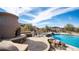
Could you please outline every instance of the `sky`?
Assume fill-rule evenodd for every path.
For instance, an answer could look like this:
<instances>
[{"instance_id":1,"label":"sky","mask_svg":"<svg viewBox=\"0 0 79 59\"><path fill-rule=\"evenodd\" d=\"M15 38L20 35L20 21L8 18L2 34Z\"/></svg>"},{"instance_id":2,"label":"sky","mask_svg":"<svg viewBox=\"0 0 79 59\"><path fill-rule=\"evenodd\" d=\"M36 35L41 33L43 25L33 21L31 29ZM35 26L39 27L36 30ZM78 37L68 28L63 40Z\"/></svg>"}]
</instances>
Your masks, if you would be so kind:
<instances>
[{"instance_id":1,"label":"sky","mask_svg":"<svg viewBox=\"0 0 79 59\"><path fill-rule=\"evenodd\" d=\"M18 22L21 23L25 24L30 23L34 25L34 26L41 27L45 27L47 25L52 27L56 26L57 27L63 27L67 24L72 24L76 27L79 27L79 8L77 7L1 7L0 10L0 12L6 12L11 13L18 16L19 17Z\"/></svg>"}]
</instances>

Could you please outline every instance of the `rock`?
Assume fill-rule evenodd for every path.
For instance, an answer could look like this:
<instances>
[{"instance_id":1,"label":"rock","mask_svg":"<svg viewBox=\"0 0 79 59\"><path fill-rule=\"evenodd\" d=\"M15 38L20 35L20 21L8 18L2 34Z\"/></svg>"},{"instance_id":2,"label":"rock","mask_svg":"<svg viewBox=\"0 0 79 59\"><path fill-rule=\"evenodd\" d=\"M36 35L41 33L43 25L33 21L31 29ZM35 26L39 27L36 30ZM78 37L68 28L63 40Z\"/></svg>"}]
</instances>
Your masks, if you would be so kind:
<instances>
[{"instance_id":1,"label":"rock","mask_svg":"<svg viewBox=\"0 0 79 59\"><path fill-rule=\"evenodd\" d=\"M0 44L0 51L18 51L18 48L15 46L10 43L12 42L6 41L2 41Z\"/></svg>"}]
</instances>

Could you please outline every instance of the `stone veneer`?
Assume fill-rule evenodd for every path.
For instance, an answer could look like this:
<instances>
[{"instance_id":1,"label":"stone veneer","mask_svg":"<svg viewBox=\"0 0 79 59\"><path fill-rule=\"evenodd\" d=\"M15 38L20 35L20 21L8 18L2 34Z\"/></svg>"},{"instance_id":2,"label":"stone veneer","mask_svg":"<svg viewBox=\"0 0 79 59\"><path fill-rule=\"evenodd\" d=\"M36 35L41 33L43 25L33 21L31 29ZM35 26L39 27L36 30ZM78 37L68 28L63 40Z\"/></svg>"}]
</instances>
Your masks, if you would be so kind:
<instances>
[{"instance_id":1,"label":"stone veneer","mask_svg":"<svg viewBox=\"0 0 79 59\"><path fill-rule=\"evenodd\" d=\"M20 26L18 22L18 17L12 14L4 12L0 12L0 39L4 39L16 37L18 35L20 35ZM18 34L18 32L19 32L19 33Z\"/></svg>"}]
</instances>

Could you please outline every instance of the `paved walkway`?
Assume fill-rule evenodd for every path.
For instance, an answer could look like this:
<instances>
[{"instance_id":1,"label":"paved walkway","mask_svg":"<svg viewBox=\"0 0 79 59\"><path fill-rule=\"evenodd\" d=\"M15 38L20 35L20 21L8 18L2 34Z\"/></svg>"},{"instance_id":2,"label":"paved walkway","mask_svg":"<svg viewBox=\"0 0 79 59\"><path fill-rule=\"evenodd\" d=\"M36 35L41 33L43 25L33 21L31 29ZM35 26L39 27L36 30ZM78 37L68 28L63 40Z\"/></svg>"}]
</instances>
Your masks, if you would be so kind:
<instances>
[{"instance_id":1,"label":"paved walkway","mask_svg":"<svg viewBox=\"0 0 79 59\"><path fill-rule=\"evenodd\" d=\"M28 45L28 51L48 51L50 47L50 45L47 40L49 39L46 37L31 37L27 38L27 39L25 43L29 44Z\"/></svg>"}]
</instances>

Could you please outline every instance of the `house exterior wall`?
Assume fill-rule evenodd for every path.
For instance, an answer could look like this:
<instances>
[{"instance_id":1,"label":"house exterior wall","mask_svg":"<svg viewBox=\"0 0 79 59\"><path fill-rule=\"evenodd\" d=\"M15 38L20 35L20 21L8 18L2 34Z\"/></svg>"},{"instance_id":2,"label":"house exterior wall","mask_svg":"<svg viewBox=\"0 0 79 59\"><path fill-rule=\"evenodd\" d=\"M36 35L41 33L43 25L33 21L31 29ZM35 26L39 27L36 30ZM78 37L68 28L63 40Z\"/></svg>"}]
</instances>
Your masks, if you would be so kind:
<instances>
[{"instance_id":1,"label":"house exterior wall","mask_svg":"<svg viewBox=\"0 0 79 59\"><path fill-rule=\"evenodd\" d=\"M12 14L8 13L0 13L0 39L4 39L11 38L15 37L15 33L16 31L20 26L18 23L18 17Z\"/></svg>"}]
</instances>

